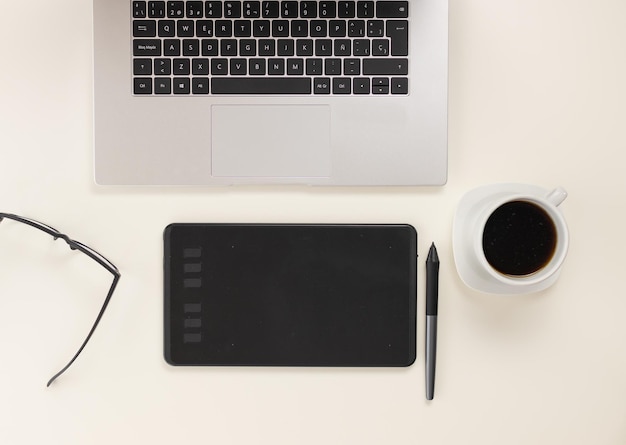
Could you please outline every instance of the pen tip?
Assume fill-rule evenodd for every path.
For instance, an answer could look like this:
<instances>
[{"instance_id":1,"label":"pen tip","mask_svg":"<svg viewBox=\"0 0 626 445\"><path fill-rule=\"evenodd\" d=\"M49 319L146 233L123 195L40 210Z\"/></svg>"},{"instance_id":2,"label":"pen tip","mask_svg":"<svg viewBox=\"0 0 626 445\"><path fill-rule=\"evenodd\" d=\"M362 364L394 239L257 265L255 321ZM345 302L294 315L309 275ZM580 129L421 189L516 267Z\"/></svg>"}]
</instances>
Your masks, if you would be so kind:
<instances>
[{"instance_id":1,"label":"pen tip","mask_svg":"<svg viewBox=\"0 0 626 445\"><path fill-rule=\"evenodd\" d=\"M439 262L438 254L434 242L433 242L430 247L429 252L427 257L427 261Z\"/></svg>"}]
</instances>

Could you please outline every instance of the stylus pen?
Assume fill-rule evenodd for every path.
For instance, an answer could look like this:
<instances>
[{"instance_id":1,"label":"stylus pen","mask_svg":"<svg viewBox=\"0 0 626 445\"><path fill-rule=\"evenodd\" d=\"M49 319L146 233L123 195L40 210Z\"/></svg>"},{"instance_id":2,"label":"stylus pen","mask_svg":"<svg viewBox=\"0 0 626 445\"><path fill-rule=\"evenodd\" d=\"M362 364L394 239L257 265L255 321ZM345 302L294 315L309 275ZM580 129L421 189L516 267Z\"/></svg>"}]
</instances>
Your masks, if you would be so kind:
<instances>
[{"instance_id":1,"label":"stylus pen","mask_svg":"<svg viewBox=\"0 0 626 445\"><path fill-rule=\"evenodd\" d=\"M438 308L438 288L439 260L436 248L433 242L430 248L426 261L426 330L425 361L426 399L431 401L434 396L435 373L436 363L437 316Z\"/></svg>"}]
</instances>

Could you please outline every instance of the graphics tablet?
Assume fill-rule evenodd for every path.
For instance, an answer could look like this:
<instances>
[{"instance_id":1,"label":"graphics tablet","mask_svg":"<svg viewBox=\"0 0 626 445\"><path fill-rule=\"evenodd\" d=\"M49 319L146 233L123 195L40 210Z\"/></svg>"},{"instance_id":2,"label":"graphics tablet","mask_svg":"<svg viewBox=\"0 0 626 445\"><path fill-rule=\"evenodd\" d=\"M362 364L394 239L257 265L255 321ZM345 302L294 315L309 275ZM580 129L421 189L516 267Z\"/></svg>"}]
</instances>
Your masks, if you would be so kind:
<instances>
[{"instance_id":1,"label":"graphics tablet","mask_svg":"<svg viewBox=\"0 0 626 445\"><path fill-rule=\"evenodd\" d=\"M415 361L417 254L417 233L410 225L283 225L261 224L171 224L164 231L164 352L167 362L173 365L322 366L409 366Z\"/></svg>"}]
</instances>

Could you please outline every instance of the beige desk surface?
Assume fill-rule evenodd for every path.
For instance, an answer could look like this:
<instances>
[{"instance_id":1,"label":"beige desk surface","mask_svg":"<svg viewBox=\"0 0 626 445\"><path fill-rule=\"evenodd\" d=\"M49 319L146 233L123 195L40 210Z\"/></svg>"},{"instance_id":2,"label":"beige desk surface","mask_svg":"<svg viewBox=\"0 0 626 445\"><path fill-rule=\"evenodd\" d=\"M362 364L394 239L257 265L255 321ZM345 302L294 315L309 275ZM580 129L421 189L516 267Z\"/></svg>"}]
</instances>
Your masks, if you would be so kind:
<instances>
[{"instance_id":1,"label":"beige desk surface","mask_svg":"<svg viewBox=\"0 0 626 445\"><path fill-rule=\"evenodd\" d=\"M98 330L73 368L48 390L44 383L71 357L95 317L111 278L63 244L9 220L0 224L0 443L5 444L410 444L626 444L626 296L625 291L626 219L626 3L622 0L450 0L449 107L449 184L440 188L313 189L296 187L192 188L105 188L92 183L92 129L91 2L86 0L2 2L0 13L0 210L38 218L100 250L117 264L124 275ZM412 223L419 231L418 360L408 369L243 369L171 368L162 359L162 229L172 221L257 222L329 222ZM461 283L452 261L451 228L454 210L463 193L477 186L501 181L565 187L570 195L562 207L571 228L571 249L560 280L552 289L535 295L507 298L472 292ZM436 397L430 404L424 400L424 257L431 240L437 243L442 260Z\"/></svg>"}]
</instances>

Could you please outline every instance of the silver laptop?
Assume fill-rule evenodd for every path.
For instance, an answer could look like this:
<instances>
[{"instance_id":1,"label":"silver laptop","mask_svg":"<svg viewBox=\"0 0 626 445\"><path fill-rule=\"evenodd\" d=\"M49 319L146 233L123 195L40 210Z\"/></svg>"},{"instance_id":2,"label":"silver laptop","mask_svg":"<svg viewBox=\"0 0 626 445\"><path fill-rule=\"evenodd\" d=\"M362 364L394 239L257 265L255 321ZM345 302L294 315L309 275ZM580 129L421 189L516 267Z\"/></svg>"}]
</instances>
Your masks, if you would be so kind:
<instances>
[{"instance_id":1,"label":"silver laptop","mask_svg":"<svg viewBox=\"0 0 626 445\"><path fill-rule=\"evenodd\" d=\"M441 185L447 181L447 102L448 0L370 1L160 1L94 0L95 182L105 185L209 185L256 184L363 185Z\"/></svg>"}]
</instances>

